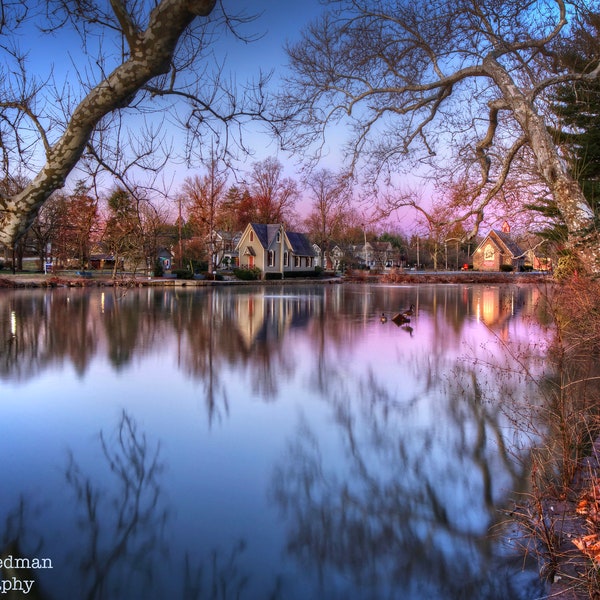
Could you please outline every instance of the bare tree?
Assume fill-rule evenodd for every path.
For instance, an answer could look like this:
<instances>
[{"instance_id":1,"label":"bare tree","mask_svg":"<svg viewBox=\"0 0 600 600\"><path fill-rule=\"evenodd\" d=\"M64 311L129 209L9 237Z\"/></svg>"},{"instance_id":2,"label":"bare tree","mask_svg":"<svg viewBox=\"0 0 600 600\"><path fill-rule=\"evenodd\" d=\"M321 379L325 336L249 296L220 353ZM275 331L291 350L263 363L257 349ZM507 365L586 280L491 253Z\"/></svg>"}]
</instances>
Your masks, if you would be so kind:
<instances>
[{"instance_id":1,"label":"bare tree","mask_svg":"<svg viewBox=\"0 0 600 600\"><path fill-rule=\"evenodd\" d=\"M249 189L256 208L257 220L262 223L284 223L288 226L294 218L294 208L299 196L298 184L291 178L283 176L283 166L276 158L270 157L262 161L254 163L250 176Z\"/></svg>"},{"instance_id":2,"label":"bare tree","mask_svg":"<svg viewBox=\"0 0 600 600\"><path fill-rule=\"evenodd\" d=\"M185 180L182 191L183 199L188 211L189 221L193 231L205 240L208 260L208 273L212 275L215 265L215 257L220 249L217 244L215 227L219 216L221 207L225 199L227 179L223 173L219 171L217 159L213 158L206 174L202 177L196 175Z\"/></svg>"},{"instance_id":3,"label":"bare tree","mask_svg":"<svg viewBox=\"0 0 600 600\"><path fill-rule=\"evenodd\" d=\"M12 247L33 221L40 207L53 191L63 186L68 175L78 163L97 173L99 168L121 179L129 169L160 168L159 146L163 146L162 156L170 150L165 131L174 121L183 124L189 152L193 141L207 133L229 137L227 125L261 114L263 108L262 81L243 89L241 98L234 92L235 82L226 82L222 64L216 64L210 45L229 29L237 36L237 26L249 19L226 14L217 0L137 0L133 2L114 0L93 3L76 0L51 0L41 3L25 0L21 2L3 2L0 17L0 52L3 58L0 69L0 166L7 178L23 170L31 174L31 182L17 194L0 194L0 242ZM76 56L68 54L77 77L66 77L63 88L54 79L53 69L37 80L17 42L21 28L33 39L59 34L66 39L75 32L82 38ZM164 126L145 120L149 112L162 113ZM138 113L135 132L125 130L126 118ZM179 101L187 102L187 111L179 108Z\"/></svg>"},{"instance_id":4,"label":"bare tree","mask_svg":"<svg viewBox=\"0 0 600 600\"><path fill-rule=\"evenodd\" d=\"M326 169L322 169L315 172L308 178L307 187L312 197L312 208L306 220L306 224L314 239L318 241L323 259L322 266L327 268L331 242L341 234L342 230L347 224L351 196L347 178Z\"/></svg>"},{"instance_id":5,"label":"bare tree","mask_svg":"<svg viewBox=\"0 0 600 600\"><path fill-rule=\"evenodd\" d=\"M470 171L478 174L478 183L471 188L473 201L465 216L473 217L472 237L483 219L486 208L503 187L518 161L532 157L540 180L552 194L568 229L571 247L594 273L600 273L600 241L592 210L563 160L548 130L546 119L549 93L553 86L569 81L597 79L600 69L597 55L593 57L593 67L578 73L561 63L558 49L575 37L585 21L580 16L599 7L596 2L553 0L425 0L419 3L408 0L330 1L331 10L304 32L303 41L288 49L293 72L283 89L281 100L285 122L284 141L288 149L304 150L313 143L322 148L327 130L341 123L353 133L345 150L354 168L363 160L376 178L402 167L408 157L433 163L439 158L468 163Z\"/></svg>"}]
</instances>

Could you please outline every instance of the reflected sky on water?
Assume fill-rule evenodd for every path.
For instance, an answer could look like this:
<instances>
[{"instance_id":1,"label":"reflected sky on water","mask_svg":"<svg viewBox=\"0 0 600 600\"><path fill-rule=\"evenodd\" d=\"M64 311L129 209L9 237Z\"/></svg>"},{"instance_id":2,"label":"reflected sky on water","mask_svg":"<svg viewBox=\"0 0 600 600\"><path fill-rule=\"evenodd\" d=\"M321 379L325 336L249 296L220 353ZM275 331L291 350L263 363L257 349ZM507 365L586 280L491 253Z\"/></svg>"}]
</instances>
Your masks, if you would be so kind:
<instances>
[{"instance_id":1,"label":"reflected sky on water","mask_svg":"<svg viewBox=\"0 0 600 600\"><path fill-rule=\"evenodd\" d=\"M458 286L274 285L265 287L17 290L0 290L0 448L4 462L0 500L0 542L16 539L24 555L52 558L54 569L36 571L36 589L49 598L274 598L289 599L536 598L543 593L536 569L514 551L514 530L502 525L515 493L527 490L527 450L533 439L515 427L515 406L539 402L537 389L523 373L542 378L548 339L544 289L533 286ZM414 304L410 322L398 327L390 317Z\"/></svg>"}]
</instances>

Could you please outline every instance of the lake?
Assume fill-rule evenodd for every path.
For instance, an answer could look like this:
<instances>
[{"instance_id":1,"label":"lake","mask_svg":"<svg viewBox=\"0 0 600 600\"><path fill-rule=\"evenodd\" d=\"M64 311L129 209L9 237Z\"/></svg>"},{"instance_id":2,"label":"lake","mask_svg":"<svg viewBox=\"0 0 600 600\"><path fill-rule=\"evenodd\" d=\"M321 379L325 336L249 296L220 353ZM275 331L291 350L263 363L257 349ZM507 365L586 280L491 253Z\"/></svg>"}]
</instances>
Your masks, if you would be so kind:
<instances>
[{"instance_id":1,"label":"lake","mask_svg":"<svg viewBox=\"0 0 600 600\"><path fill-rule=\"evenodd\" d=\"M294 285L185 288L0 290L0 446L3 467L0 500L0 540L8 555L50 560L52 568L32 568L33 591L45 598L318 599L534 599L544 594L535 563L522 557L518 532L508 518L516 493L528 491L528 450L537 440L520 425L521 407L541 401L534 380L544 375L545 355L552 333L546 321L544 288L531 285ZM410 322L397 326L390 317L413 304Z\"/></svg>"}]
</instances>

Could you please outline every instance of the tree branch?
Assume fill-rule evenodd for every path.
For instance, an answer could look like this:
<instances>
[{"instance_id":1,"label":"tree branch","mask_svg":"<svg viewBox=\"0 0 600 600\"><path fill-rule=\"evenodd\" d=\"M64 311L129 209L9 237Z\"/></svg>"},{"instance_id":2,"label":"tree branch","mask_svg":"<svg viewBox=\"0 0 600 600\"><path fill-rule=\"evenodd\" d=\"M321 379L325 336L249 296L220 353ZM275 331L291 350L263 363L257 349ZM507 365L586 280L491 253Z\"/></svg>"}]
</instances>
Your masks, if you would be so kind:
<instances>
[{"instance_id":1,"label":"tree branch","mask_svg":"<svg viewBox=\"0 0 600 600\"><path fill-rule=\"evenodd\" d=\"M46 163L33 180L21 193L0 203L0 241L11 247L26 231L43 203L55 189L62 187L67 176L80 158L95 127L105 115L131 103L137 91L151 79L168 71L177 43L186 29L198 15L207 16L212 10L217 0L162 0L150 14L147 29L139 35L138 43L132 48L130 57L87 94L74 111L62 136L48 151Z\"/></svg>"}]
</instances>

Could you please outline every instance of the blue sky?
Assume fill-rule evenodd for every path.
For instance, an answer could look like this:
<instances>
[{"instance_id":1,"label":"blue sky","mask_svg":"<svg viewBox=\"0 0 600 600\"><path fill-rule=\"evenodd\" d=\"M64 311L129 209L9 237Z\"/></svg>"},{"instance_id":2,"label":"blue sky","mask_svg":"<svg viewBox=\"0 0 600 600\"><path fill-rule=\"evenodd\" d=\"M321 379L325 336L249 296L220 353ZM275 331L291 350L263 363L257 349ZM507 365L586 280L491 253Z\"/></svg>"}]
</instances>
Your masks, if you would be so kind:
<instances>
[{"instance_id":1,"label":"blue sky","mask_svg":"<svg viewBox=\"0 0 600 600\"><path fill-rule=\"evenodd\" d=\"M256 19L239 27L240 34L252 38L259 38L246 44L229 33L215 44L216 59L226 61L226 70L232 73L239 85L258 76L260 70L266 73L273 72L271 91L274 91L286 65L287 59L284 49L285 43L299 40L301 30L325 8L318 0L306 0L296 3L283 2L279 0L257 0L243 3L223 0L226 7L233 15L240 14L247 16L256 15ZM76 34L64 28L58 34L40 36L36 29L28 28L19 40L22 50L28 51L30 63L42 79L47 77L52 73L65 98L69 90L63 87L65 80L68 86L72 84L76 96L78 88L73 63L79 63L79 68L86 68L86 63L79 60L81 42ZM251 139L257 153L249 162L276 155L292 169L291 162L278 153L277 144L269 137L254 132ZM255 132L259 126L252 126Z\"/></svg>"},{"instance_id":2,"label":"blue sky","mask_svg":"<svg viewBox=\"0 0 600 600\"><path fill-rule=\"evenodd\" d=\"M326 8L319 0L290 3L279 0L257 0L243 3L223 0L226 7L231 7L232 14L256 15L256 19L240 27L240 34L256 40L246 43L229 34L218 40L214 50L218 61L226 60L225 67L235 78L240 85L257 77L261 70L266 73L273 72L270 92L275 92L286 67L287 57L284 48L285 44L299 41L302 30ZM53 75L60 94L64 100L71 94L74 99L80 94L75 68L90 70L87 59L81 55L81 41L75 33L63 28L58 34L41 36L37 30L29 27L19 39L22 50L29 51L30 65L43 81ZM276 156L285 167L285 175L299 180L297 157L290 157L280 151L276 140L270 135L266 134L264 125L252 124L246 129L245 140L255 152L240 165L240 174L248 172L254 162ZM170 195L175 195L186 176L204 172L201 165L190 170L180 163L168 165L164 171L165 181L172 182ZM334 151L319 165L334 170L342 168L340 154ZM83 176L76 168L69 178L67 188L72 187ZM176 130L172 128L176 146L184 143ZM330 144L334 149L341 146L341 139L332 137ZM59 110L53 107L54 99L43 110L60 114ZM136 127L138 116L129 113L128 122ZM97 80L97 67L93 64L94 80ZM305 208L308 203L306 199L300 204Z\"/></svg>"},{"instance_id":3,"label":"blue sky","mask_svg":"<svg viewBox=\"0 0 600 600\"><path fill-rule=\"evenodd\" d=\"M286 58L283 49L284 44L289 41L293 42L299 40L301 29L320 13L324 8L318 0L305 0L301 2L290 3L279 0L258 0L252 3L245 3L248 7L242 9L247 14L255 14L259 15L255 21L243 27L247 33L263 34L261 39L246 45L232 41L231 54L241 66L252 66L252 61L257 60L262 64L278 68L282 67L285 63Z\"/></svg>"},{"instance_id":4,"label":"blue sky","mask_svg":"<svg viewBox=\"0 0 600 600\"><path fill-rule=\"evenodd\" d=\"M229 36L224 42L223 49L227 56L228 62L239 82L258 74L260 70L267 73L273 71L272 90L276 88L286 68L287 58L284 49L284 44L299 41L302 30L326 8L317 0L304 0L303 2L289 3L278 0L258 0L253 3L247 3L247 8L237 9L249 14L258 14L257 20L244 26L241 32L251 35L261 35L260 39L246 44ZM277 154L277 147L270 138L256 135L257 157L263 158ZM280 160L286 162L283 156L279 155ZM329 168L334 168L332 164L327 164Z\"/></svg>"}]
</instances>

